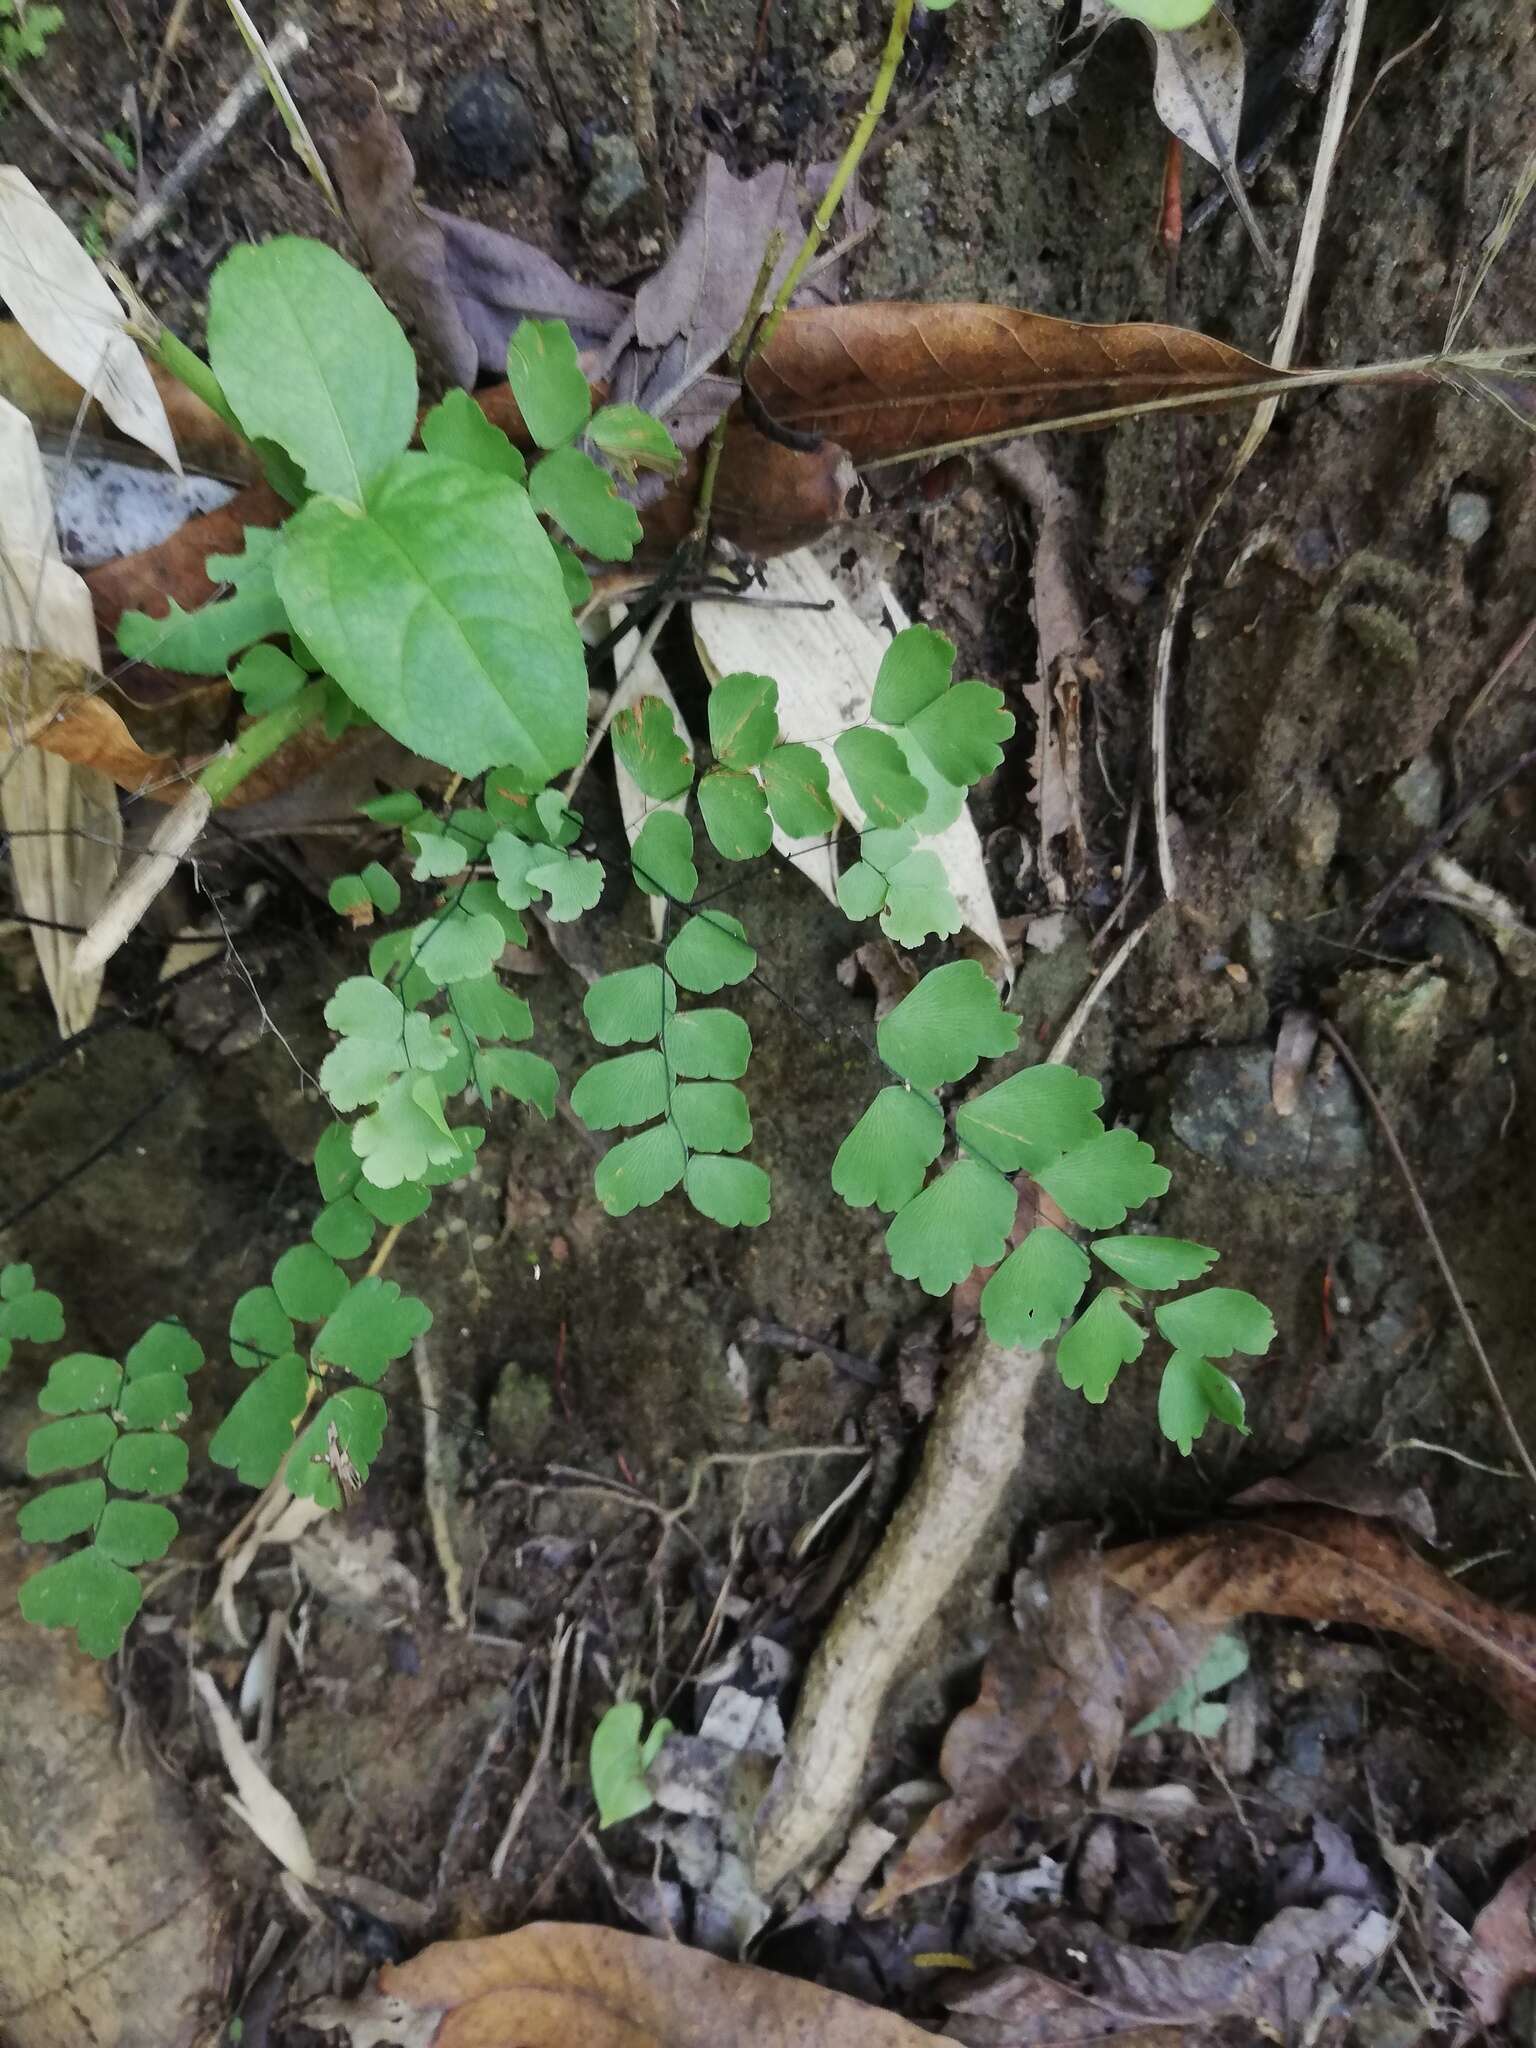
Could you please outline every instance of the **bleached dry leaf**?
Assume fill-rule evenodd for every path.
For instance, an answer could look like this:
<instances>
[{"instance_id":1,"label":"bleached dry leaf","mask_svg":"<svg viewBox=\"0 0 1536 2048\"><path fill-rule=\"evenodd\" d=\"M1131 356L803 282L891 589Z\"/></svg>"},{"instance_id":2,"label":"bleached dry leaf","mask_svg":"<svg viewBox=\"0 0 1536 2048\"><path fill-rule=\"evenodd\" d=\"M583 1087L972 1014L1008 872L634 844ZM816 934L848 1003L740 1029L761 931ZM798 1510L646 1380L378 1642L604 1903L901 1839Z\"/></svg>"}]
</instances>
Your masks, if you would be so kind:
<instances>
[{"instance_id":1,"label":"bleached dry leaf","mask_svg":"<svg viewBox=\"0 0 1536 2048\"><path fill-rule=\"evenodd\" d=\"M366 1627L383 1628L419 1609L421 1594L416 1576L396 1557L394 1540L387 1530L376 1528L359 1533L338 1517L330 1516L299 1538L292 1548L295 1562L321 1597L350 1619Z\"/></svg>"},{"instance_id":2,"label":"bleached dry leaf","mask_svg":"<svg viewBox=\"0 0 1536 2048\"><path fill-rule=\"evenodd\" d=\"M615 671L622 679L609 710L613 718L644 696L655 696L670 710L677 731L685 747L693 753L693 742L681 710L658 664L650 652L636 660L641 635L633 630L615 648ZM690 791L662 803L645 795L615 748L613 753L617 789L626 836L632 849L645 819L658 808L685 815ZM649 900L653 935L660 940L667 912L666 898L656 895ZM625 614L617 607L609 613L610 624L619 624Z\"/></svg>"},{"instance_id":3,"label":"bleached dry leaf","mask_svg":"<svg viewBox=\"0 0 1536 2048\"><path fill-rule=\"evenodd\" d=\"M318 1882L318 1868L304 1829L293 1807L272 1783L244 1739L212 1676L199 1670L193 1674L194 1687L209 1714L224 1762L235 1788L235 1796L226 1795L233 1810L286 1869L307 1885Z\"/></svg>"},{"instance_id":4,"label":"bleached dry leaf","mask_svg":"<svg viewBox=\"0 0 1536 2048\"><path fill-rule=\"evenodd\" d=\"M693 626L702 661L712 680L737 670L772 676L779 685L779 727L784 740L815 745L827 765L831 802L858 829L865 819L830 744L843 729L867 719L880 661L891 636L872 631L808 549L763 563L764 595L827 609L790 609L742 604L694 603ZM997 971L1011 977L1013 969L988 880L980 838L967 804L951 826L917 841L940 858L966 927L982 940L995 957ZM837 901L835 850L822 838L791 840L774 828L774 846L833 902Z\"/></svg>"},{"instance_id":5,"label":"bleached dry leaf","mask_svg":"<svg viewBox=\"0 0 1536 2048\"><path fill-rule=\"evenodd\" d=\"M18 167L0 165L0 292L15 320L45 354L95 398L122 432L148 447L178 473L181 465L166 413L147 366L126 330L123 312L87 252Z\"/></svg>"}]
</instances>

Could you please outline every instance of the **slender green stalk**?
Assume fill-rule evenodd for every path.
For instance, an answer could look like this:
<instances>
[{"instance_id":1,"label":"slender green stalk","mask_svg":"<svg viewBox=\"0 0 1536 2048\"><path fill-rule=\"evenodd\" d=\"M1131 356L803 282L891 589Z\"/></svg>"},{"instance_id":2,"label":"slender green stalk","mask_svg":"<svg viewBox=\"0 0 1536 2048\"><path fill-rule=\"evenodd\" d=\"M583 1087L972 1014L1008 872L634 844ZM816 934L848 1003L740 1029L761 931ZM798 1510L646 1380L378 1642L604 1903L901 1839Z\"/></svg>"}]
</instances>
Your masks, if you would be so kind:
<instances>
[{"instance_id":1,"label":"slender green stalk","mask_svg":"<svg viewBox=\"0 0 1536 2048\"><path fill-rule=\"evenodd\" d=\"M153 360L182 383L236 433L244 437L244 431L230 406L210 366L169 328L161 327L148 352Z\"/></svg>"},{"instance_id":2,"label":"slender green stalk","mask_svg":"<svg viewBox=\"0 0 1536 2048\"><path fill-rule=\"evenodd\" d=\"M322 715L328 690L324 678L310 683L293 698L253 722L239 734L227 752L205 766L196 780L215 808L228 800L235 789L285 743Z\"/></svg>"}]
</instances>

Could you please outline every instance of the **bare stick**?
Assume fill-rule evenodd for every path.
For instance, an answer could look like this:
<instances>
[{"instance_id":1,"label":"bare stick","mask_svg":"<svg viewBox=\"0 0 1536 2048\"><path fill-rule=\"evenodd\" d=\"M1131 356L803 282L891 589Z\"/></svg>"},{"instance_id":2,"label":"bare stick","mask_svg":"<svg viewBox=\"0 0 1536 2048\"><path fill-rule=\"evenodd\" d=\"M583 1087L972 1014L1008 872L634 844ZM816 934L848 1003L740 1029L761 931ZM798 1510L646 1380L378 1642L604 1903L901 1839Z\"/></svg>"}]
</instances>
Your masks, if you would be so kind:
<instances>
[{"instance_id":1,"label":"bare stick","mask_svg":"<svg viewBox=\"0 0 1536 2048\"><path fill-rule=\"evenodd\" d=\"M1334 1026L1327 1019L1319 1019L1319 1031L1338 1054L1373 1113L1402 1180L1469 1343L1483 1373L1493 1405L1527 1477L1536 1487L1536 1465L1524 1442L1441 1243L1415 1177L1388 1114L1358 1060Z\"/></svg>"},{"instance_id":2,"label":"bare stick","mask_svg":"<svg viewBox=\"0 0 1536 2048\"><path fill-rule=\"evenodd\" d=\"M1093 1010L1147 934L1156 915L1156 911L1128 934L1095 978L1073 1011L1046 1056L1046 1064L1065 1062Z\"/></svg>"},{"instance_id":3,"label":"bare stick","mask_svg":"<svg viewBox=\"0 0 1536 2048\"><path fill-rule=\"evenodd\" d=\"M1400 889L1415 876L1425 863L1452 840L1475 811L1521 774L1536 764L1536 748L1530 748L1516 756L1489 781L1458 807L1449 819L1427 838L1370 902L1355 936L1356 945L1365 936Z\"/></svg>"},{"instance_id":4,"label":"bare stick","mask_svg":"<svg viewBox=\"0 0 1536 2048\"><path fill-rule=\"evenodd\" d=\"M443 1572L445 1598L452 1627L463 1632L470 1627L464 1597L464 1573L455 1542L453 1503L454 1474L451 1454L438 1422L442 1395L426 1340L418 1335L413 1344L413 1358L422 1405L424 1491L434 1548Z\"/></svg>"},{"instance_id":5,"label":"bare stick","mask_svg":"<svg viewBox=\"0 0 1536 2048\"><path fill-rule=\"evenodd\" d=\"M559 1722L559 1711L567 1651L574 1629L573 1623L557 1624L550 1651L550 1674L543 1729L534 1759L491 1861L490 1870L493 1878L500 1879L510 1851L522 1827L549 1760Z\"/></svg>"}]
</instances>

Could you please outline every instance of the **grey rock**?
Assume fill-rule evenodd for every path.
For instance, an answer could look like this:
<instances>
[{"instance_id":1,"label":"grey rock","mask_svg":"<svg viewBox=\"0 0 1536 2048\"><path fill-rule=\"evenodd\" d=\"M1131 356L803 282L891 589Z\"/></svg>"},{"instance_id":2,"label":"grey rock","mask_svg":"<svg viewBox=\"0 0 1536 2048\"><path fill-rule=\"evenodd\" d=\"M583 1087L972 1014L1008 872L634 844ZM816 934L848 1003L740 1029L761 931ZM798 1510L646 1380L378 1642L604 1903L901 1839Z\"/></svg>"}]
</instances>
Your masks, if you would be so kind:
<instances>
[{"instance_id":1,"label":"grey rock","mask_svg":"<svg viewBox=\"0 0 1536 2048\"><path fill-rule=\"evenodd\" d=\"M1289 1181L1322 1189L1345 1187L1360 1174L1370 1156L1364 1111L1341 1068L1335 1067L1325 1081L1312 1071L1303 1081L1295 1113L1286 1119L1276 1115L1271 1102L1272 1053L1267 1046L1200 1048L1177 1055L1169 1067L1173 1085L1170 1109L1173 1133L1192 1154L1250 1180Z\"/></svg>"},{"instance_id":2,"label":"grey rock","mask_svg":"<svg viewBox=\"0 0 1536 2048\"><path fill-rule=\"evenodd\" d=\"M636 146L630 137L622 135L599 135L592 142L593 175L582 201L583 222L589 232L597 232L611 225L647 189L647 177Z\"/></svg>"},{"instance_id":3,"label":"grey rock","mask_svg":"<svg viewBox=\"0 0 1536 2048\"><path fill-rule=\"evenodd\" d=\"M1493 524L1493 505L1484 493L1468 490L1452 492L1447 506L1446 525L1448 536L1462 546L1472 547L1486 536Z\"/></svg>"},{"instance_id":4,"label":"grey rock","mask_svg":"<svg viewBox=\"0 0 1536 2048\"><path fill-rule=\"evenodd\" d=\"M540 157L543 139L540 126L525 93L504 72L492 67L464 74L449 90L439 123L441 154L472 179L505 182L530 168Z\"/></svg>"},{"instance_id":5,"label":"grey rock","mask_svg":"<svg viewBox=\"0 0 1536 2048\"><path fill-rule=\"evenodd\" d=\"M1406 824L1421 831L1431 831L1439 824L1444 794L1445 775L1440 765L1428 756L1418 756L1390 784L1389 795Z\"/></svg>"}]
</instances>

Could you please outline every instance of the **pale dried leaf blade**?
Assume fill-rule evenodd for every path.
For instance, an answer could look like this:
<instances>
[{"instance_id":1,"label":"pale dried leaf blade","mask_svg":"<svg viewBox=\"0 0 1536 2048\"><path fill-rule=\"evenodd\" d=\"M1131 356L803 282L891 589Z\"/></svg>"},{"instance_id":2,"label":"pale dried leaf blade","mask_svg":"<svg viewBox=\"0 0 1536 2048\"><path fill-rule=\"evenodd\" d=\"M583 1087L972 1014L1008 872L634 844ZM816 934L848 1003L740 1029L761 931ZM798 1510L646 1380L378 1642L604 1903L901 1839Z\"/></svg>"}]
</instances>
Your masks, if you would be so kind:
<instances>
[{"instance_id":1,"label":"pale dried leaf blade","mask_svg":"<svg viewBox=\"0 0 1536 2048\"><path fill-rule=\"evenodd\" d=\"M146 363L126 331L123 311L87 253L18 167L0 165L0 293L14 318L43 352L96 399L123 433L144 444L178 472L181 464L164 408Z\"/></svg>"},{"instance_id":2,"label":"pale dried leaf blade","mask_svg":"<svg viewBox=\"0 0 1536 2048\"><path fill-rule=\"evenodd\" d=\"M229 1800L234 1811L285 1868L307 1885L317 1882L317 1866L304 1829L292 1806L273 1784L246 1743L213 1678L205 1671L196 1671L192 1682L212 1721L219 1747L237 1795Z\"/></svg>"}]
</instances>

